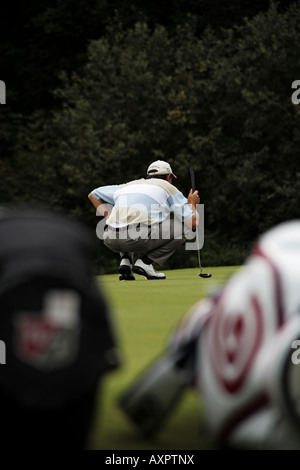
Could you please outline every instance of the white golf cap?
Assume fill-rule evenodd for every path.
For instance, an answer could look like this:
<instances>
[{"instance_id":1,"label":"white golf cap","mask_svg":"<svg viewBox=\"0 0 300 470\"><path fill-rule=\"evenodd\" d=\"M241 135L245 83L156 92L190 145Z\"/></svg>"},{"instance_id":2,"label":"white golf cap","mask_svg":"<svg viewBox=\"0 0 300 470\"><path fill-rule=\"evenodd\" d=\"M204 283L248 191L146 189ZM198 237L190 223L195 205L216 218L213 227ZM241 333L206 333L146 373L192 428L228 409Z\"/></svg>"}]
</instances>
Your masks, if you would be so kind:
<instances>
[{"instance_id":1,"label":"white golf cap","mask_svg":"<svg viewBox=\"0 0 300 470\"><path fill-rule=\"evenodd\" d=\"M147 176L155 176L166 175L170 174L171 175L175 178L177 178L172 171L172 170L171 166L167 162L159 160L156 161L150 164L147 171Z\"/></svg>"}]
</instances>

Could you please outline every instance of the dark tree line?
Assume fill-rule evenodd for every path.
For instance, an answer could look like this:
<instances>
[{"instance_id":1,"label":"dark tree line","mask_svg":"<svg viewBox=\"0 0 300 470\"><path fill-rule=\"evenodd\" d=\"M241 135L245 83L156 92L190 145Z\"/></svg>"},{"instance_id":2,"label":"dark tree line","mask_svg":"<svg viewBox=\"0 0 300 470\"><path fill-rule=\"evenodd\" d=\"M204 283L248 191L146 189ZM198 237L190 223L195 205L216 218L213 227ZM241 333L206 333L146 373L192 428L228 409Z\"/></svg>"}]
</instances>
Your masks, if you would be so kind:
<instances>
[{"instance_id":1,"label":"dark tree line","mask_svg":"<svg viewBox=\"0 0 300 470\"><path fill-rule=\"evenodd\" d=\"M260 12L268 10L269 0L217 0L213 3L208 0L129 0L60 0L55 2L48 0L41 2L34 0L23 2L2 2L0 9L1 20L0 45L1 62L0 67L1 79L9 84L8 93L9 102L18 110L27 114L38 107L47 108L54 105L52 91L58 84L59 72L63 70L70 73L85 63L88 43L105 35L107 26L117 13L122 22L124 30L132 28L136 22L143 21L153 28L157 25L162 25L172 33L176 30L177 25L182 23L189 14L196 18L196 31L198 38L206 28L210 27L214 30L239 24L246 18L251 18ZM278 9L285 10L293 1L278 1Z\"/></svg>"},{"instance_id":2,"label":"dark tree line","mask_svg":"<svg viewBox=\"0 0 300 470\"><path fill-rule=\"evenodd\" d=\"M178 176L178 186L186 195L190 189L189 166L195 167L202 202L205 206L205 234L204 255L206 264L240 264L258 235L276 223L298 216L299 194L298 162L299 134L299 108L291 102L291 83L299 78L299 2L216 2L200 1L144 2L63 0L52 6L33 1L24 2L22 15L15 17L12 9L5 7L6 19L0 51L3 58L0 78L7 83L7 105L0 107L1 141L0 154L3 179L0 191L0 203L29 203L44 204L80 219L95 229L98 220L86 196L96 186L124 181L143 176L149 163L155 159L169 160ZM170 267L195 266L196 254L182 250L170 262ZM114 269L116 262L99 242L99 269L103 271Z\"/></svg>"}]
</instances>

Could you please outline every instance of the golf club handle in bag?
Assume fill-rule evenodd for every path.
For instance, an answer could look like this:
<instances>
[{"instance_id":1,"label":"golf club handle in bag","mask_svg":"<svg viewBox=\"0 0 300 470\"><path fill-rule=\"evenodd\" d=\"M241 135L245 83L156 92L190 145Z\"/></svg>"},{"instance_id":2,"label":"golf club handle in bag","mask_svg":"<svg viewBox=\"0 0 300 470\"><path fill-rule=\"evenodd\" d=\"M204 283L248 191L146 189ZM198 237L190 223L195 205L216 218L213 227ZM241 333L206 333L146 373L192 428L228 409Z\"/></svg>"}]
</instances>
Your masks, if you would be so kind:
<instances>
[{"instance_id":1,"label":"golf club handle in bag","mask_svg":"<svg viewBox=\"0 0 300 470\"><path fill-rule=\"evenodd\" d=\"M121 396L119 404L123 411L128 417L138 428L145 437L149 437L159 430L162 423L173 408L188 386L193 382L194 376L195 340L176 354L165 354L152 364L139 380Z\"/></svg>"}]
</instances>

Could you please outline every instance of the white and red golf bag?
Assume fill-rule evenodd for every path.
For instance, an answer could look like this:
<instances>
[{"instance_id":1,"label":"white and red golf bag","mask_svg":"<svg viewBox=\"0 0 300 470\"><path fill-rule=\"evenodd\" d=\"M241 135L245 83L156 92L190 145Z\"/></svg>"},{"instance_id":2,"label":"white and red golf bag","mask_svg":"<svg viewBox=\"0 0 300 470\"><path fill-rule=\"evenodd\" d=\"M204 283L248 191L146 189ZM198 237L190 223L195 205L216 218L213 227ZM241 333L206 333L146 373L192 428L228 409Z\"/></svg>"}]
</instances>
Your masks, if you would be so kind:
<instances>
[{"instance_id":1,"label":"white and red golf bag","mask_svg":"<svg viewBox=\"0 0 300 470\"><path fill-rule=\"evenodd\" d=\"M193 368L194 372L193 383L199 396L207 431L215 442L217 447L249 449L300 449L300 221L291 221L279 225L265 233L259 240L245 263L216 295L200 301L187 314L171 339L169 350L164 357L175 357L190 344L194 346Z\"/></svg>"}]
</instances>

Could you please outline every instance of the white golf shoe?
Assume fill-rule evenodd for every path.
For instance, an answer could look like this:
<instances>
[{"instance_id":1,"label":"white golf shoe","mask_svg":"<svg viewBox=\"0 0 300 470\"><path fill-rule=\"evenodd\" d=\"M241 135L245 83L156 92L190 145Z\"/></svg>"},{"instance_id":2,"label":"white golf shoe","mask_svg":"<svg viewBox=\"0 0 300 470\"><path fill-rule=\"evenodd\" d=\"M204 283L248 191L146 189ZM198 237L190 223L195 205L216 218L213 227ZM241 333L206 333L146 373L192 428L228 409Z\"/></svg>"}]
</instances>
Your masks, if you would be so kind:
<instances>
[{"instance_id":1,"label":"white golf shoe","mask_svg":"<svg viewBox=\"0 0 300 470\"><path fill-rule=\"evenodd\" d=\"M119 272L119 279L120 281L127 280L135 280L135 277L132 271L132 265L129 259L125 258L124 257L121 261L118 272Z\"/></svg>"},{"instance_id":2,"label":"white golf shoe","mask_svg":"<svg viewBox=\"0 0 300 470\"><path fill-rule=\"evenodd\" d=\"M134 273L141 275L145 277L150 280L155 279L165 279L166 277L164 273L157 273L152 264L148 265L144 263L141 259L138 259L135 263L132 269Z\"/></svg>"}]
</instances>

